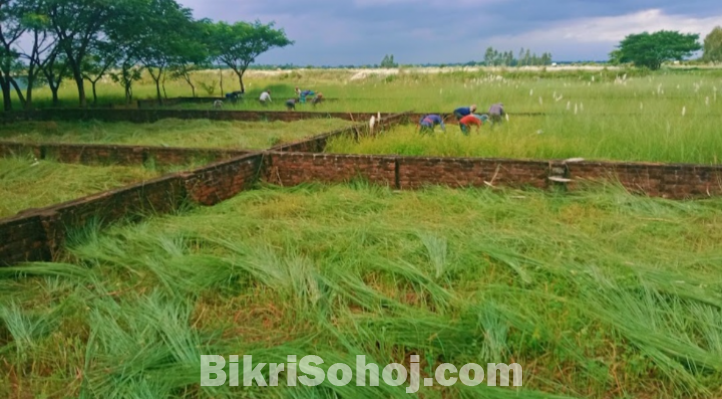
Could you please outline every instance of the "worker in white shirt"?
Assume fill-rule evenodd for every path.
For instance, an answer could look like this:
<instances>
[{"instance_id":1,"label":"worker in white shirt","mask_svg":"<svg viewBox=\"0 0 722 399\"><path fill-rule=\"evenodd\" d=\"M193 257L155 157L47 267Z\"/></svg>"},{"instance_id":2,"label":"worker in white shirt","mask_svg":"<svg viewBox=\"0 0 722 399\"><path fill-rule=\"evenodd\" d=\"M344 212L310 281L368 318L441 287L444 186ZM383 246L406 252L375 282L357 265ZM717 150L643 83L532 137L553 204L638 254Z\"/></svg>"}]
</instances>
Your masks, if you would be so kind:
<instances>
[{"instance_id":1,"label":"worker in white shirt","mask_svg":"<svg viewBox=\"0 0 722 399\"><path fill-rule=\"evenodd\" d=\"M268 90L261 93L259 100L262 103L260 104L266 105L271 102L272 102L271 95L270 97L271 92L272 91Z\"/></svg>"}]
</instances>

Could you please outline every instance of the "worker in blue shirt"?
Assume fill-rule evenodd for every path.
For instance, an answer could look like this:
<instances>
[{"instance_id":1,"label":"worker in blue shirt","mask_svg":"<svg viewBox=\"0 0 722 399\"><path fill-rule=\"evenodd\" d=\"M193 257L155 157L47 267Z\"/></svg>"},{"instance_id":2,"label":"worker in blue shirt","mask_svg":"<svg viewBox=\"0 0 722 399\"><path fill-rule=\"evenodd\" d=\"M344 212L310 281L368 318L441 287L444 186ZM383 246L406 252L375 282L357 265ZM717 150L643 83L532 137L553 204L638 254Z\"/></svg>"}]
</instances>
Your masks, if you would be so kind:
<instances>
[{"instance_id":1,"label":"worker in blue shirt","mask_svg":"<svg viewBox=\"0 0 722 399\"><path fill-rule=\"evenodd\" d=\"M440 125L441 129L445 132L445 126L442 119L439 115L432 114L424 116L420 120L419 125L421 133L433 133L436 125Z\"/></svg>"},{"instance_id":2,"label":"worker in blue shirt","mask_svg":"<svg viewBox=\"0 0 722 399\"><path fill-rule=\"evenodd\" d=\"M464 117L470 115L476 111L477 107L475 104L468 107L464 107L458 108L453 112L458 121L459 120Z\"/></svg>"}]
</instances>

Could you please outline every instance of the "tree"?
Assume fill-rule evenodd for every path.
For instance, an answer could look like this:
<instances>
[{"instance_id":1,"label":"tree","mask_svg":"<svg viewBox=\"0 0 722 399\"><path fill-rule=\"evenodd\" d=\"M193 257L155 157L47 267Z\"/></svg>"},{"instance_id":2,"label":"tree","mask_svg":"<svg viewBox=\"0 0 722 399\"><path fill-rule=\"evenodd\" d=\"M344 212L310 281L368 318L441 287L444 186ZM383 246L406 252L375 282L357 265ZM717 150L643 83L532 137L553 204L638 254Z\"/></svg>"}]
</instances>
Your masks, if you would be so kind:
<instances>
[{"instance_id":1,"label":"tree","mask_svg":"<svg viewBox=\"0 0 722 399\"><path fill-rule=\"evenodd\" d=\"M671 60L681 60L692 55L696 51L702 48L698 41L700 36L697 34L683 34L676 31L667 31L663 30L651 34L647 32L639 34L631 34L626 37L622 41L618 47L621 55L619 62L633 62L635 66L642 67L646 67L653 70L659 69L663 62Z\"/></svg>"},{"instance_id":2,"label":"tree","mask_svg":"<svg viewBox=\"0 0 722 399\"><path fill-rule=\"evenodd\" d=\"M50 20L50 25L56 37L58 44L65 54L69 69L78 89L79 103L81 107L86 107L86 96L82 69L85 59L89 54L94 45L101 40L108 24L116 18L121 19L124 14L142 12L144 0L46 0L47 6L47 15Z\"/></svg>"},{"instance_id":3,"label":"tree","mask_svg":"<svg viewBox=\"0 0 722 399\"><path fill-rule=\"evenodd\" d=\"M14 87L22 105L26 110L32 108L33 102L33 90L44 66L47 62L56 45L49 32L49 19L43 14L44 8L44 4L42 0L25 0L20 10L21 14L21 22L25 29L30 46L28 51L24 51L20 49L21 58L28 63L23 67L26 74L26 88L24 94L15 80L11 81Z\"/></svg>"},{"instance_id":4,"label":"tree","mask_svg":"<svg viewBox=\"0 0 722 399\"><path fill-rule=\"evenodd\" d=\"M705 61L715 63L722 62L722 27L717 26L705 37L704 42L704 53L703 58Z\"/></svg>"},{"instance_id":5,"label":"tree","mask_svg":"<svg viewBox=\"0 0 722 399\"><path fill-rule=\"evenodd\" d=\"M236 74L239 80L241 91L245 92L245 87L243 81L243 76L250 64L254 63L258 56L274 48L281 48L295 43L288 39L283 29L274 29L274 23L262 24L259 20L253 23L241 22L230 24L219 22L214 25L210 32L208 46L211 50L212 57L231 68Z\"/></svg>"},{"instance_id":6,"label":"tree","mask_svg":"<svg viewBox=\"0 0 722 399\"><path fill-rule=\"evenodd\" d=\"M207 29L210 21L204 20L193 22L192 28L185 47L176 64L171 66L171 76L174 78L182 78L191 88L192 96L196 98L196 89L191 74L195 71L208 66L209 53L203 44L207 41L211 31Z\"/></svg>"},{"instance_id":7,"label":"tree","mask_svg":"<svg viewBox=\"0 0 722 399\"><path fill-rule=\"evenodd\" d=\"M90 52L83 62L82 69L83 78L89 81L92 87L93 101L93 105L97 105L97 93L96 89L97 83L106 73L110 67L116 63L120 56L120 54L112 44L107 42L98 42Z\"/></svg>"},{"instance_id":8,"label":"tree","mask_svg":"<svg viewBox=\"0 0 722 399\"><path fill-rule=\"evenodd\" d=\"M392 55L386 55L382 61L380 65L380 68L394 68L398 67L398 65L394 60L394 56Z\"/></svg>"},{"instance_id":9,"label":"tree","mask_svg":"<svg viewBox=\"0 0 722 399\"><path fill-rule=\"evenodd\" d=\"M12 110L11 87L14 81L13 74L14 70L17 69L20 54L17 50L16 43L26 31L26 26L21 22L22 17L21 2L13 0L0 0L0 87L3 97L4 111Z\"/></svg>"},{"instance_id":10,"label":"tree","mask_svg":"<svg viewBox=\"0 0 722 399\"><path fill-rule=\"evenodd\" d=\"M488 47L485 53L484 60L484 62L486 66L493 66L495 62L495 51L493 47Z\"/></svg>"},{"instance_id":11,"label":"tree","mask_svg":"<svg viewBox=\"0 0 722 399\"><path fill-rule=\"evenodd\" d=\"M63 79L72 77L69 72L69 67L65 55L59 47L54 48L41 66L41 69L46 81L48 84L52 94L52 106L58 106L59 104L58 91Z\"/></svg>"},{"instance_id":12,"label":"tree","mask_svg":"<svg viewBox=\"0 0 722 399\"><path fill-rule=\"evenodd\" d=\"M169 67L179 64L184 55L192 48L201 47L194 43L192 36L191 10L180 6L175 0L150 0L145 18L135 29L139 29L138 58L151 76L155 83L158 103L162 103L161 84Z\"/></svg>"}]
</instances>

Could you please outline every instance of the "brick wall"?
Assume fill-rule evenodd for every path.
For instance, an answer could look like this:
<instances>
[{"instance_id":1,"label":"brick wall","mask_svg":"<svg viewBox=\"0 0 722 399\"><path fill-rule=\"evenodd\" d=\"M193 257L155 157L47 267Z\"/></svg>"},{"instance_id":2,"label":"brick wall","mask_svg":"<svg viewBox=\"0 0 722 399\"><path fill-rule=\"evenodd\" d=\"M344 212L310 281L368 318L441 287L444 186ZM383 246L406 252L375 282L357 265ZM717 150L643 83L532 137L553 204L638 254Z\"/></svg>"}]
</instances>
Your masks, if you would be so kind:
<instances>
[{"instance_id":1,"label":"brick wall","mask_svg":"<svg viewBox=\"0 0 722 399\"><path fill-rule=\"evenodd\" d=\"M51 255L41 217L37 215L29 216L17 216L10 218L0 219L0 266L6 265L10 265L28 260L32 261L49 259Z\"/></svg>"},{"instance_id":2,"label":"brick wall","mask_svg":"<svg viewBox=\"0 0 722 399\"><path fill-rule=\"evenodd\" d=\"M398 114L383 116L383 115L372 131L368 122L370 118L347 128L340 129L332 132L325 133L306 139L292 143L282 144L272 147L270 151L295 152L324 153L327 144L330 139L346 135L356 137L362 136L375 135L395 125L408 122L409 118L409 113Z\"/></svg>"},{"instance_id":3,"label":"brick wall","mask_svg":"<svg viewBox=\"0 0 722 399\"><path fill-rule=\"evenodd\" d=\"M205 162L211 162L240 156L250 153L250 151L217 149L144 146L120 145L44 143L21 143L0 141L0 156L24 156L30 153L39 159L51 159L58 162L94 165L108 165L112 164L129 165L137 165L152 160L158 165L181 165L190 163L197 160Z\"/></svg>"},{"instance_id":4,"label":"brick wall","mask_svg":"<svg viewBox=\"0 0 722 399\"><path fill-rule=\"evenodd\" d=\"M292 186L311 181L318 181L328 183L339 183L360 178L376 184L396 187L396 156L365 156L299 153L267 153L264 158L263 178L266 182L283 186Z\"/></svg>"},{"instance_id":5,"label":"brick wall","mask_svg":"<svg viewBox=\"0 0 722 399\"><path fill-rule=\"evenodd\" d=\"M127 121L137 123L150 123L169 118L182 119L200 119L255 122L260 121L293 121L318 118L334 118L357 122L362 121L367 121L373 116L377 116L377 113L320 112L254 111L233 111L209 109L205 110L158 109L47 109L43 110L21 111L4 112L0 113L0 124L22 121L63 121L96 120L111 122ZM392 113L382 113L381 117L389 117Z\"/></svg>"},{"instance_id":6,"label":"brick wall","mask_svg":"<svg viewBox=\"0 0 722 399\"><path fill-rule=\"evenodd\" d=\"M632 192L645 194L650 196L677 199L693 198L722 195L722 166L711 166L684 164L625 163L605 162L583 162L568 165L569 173L572 178L568 188L574 189L588 182L598 182L604 180L616 181Z\"/></svg>"},{"instance_id":7,"label":"brick wall","mask_svg":"<svg viewBox=\"0 0 722 399\"><path fill-rule=\"evenodd\" d=\"M527 161L460 158L404 157L399 157L398 162L398 188L403 189L413 189L428 185L442 185L454 188L474 186L479 187L494 185L516 187L531 186L541 188L546 187L548 182L547 177L549 173L549 163L540 161Z\"/></svg>"},{"instance_id":8,"label":"brick wall","mask_svg":"<svg viewBox=\"0 0 722 399\"><path fill-rule=\"evenodd\" d=\"M177 209L187 200L204 205L213 205L253 186L257 180L262 162L262 154L256 153L223 161L190 171L167 175L156 179L96 194L75 200L39 209L28 209L12 218L0 219L0 265L9 265L27 261L49 261L56 258L63 248L68 234L87 225L92 221L105 225L121 220L137 220L147 215L168 213Z\"/></svg>"},{"instance_id":9,"label":"brick wall","mask_svg":"<svg viewBox=\"0 0 722 399\"><path fill-rule=\"evenodd\" d=\"M204 205L212 205L232 197L244 190L249 189L257 182L261 169L263 156L260 152L241 157L208 165L183 174L185 188L190 199L194 202Z\"/></svg>"}]
</instances>

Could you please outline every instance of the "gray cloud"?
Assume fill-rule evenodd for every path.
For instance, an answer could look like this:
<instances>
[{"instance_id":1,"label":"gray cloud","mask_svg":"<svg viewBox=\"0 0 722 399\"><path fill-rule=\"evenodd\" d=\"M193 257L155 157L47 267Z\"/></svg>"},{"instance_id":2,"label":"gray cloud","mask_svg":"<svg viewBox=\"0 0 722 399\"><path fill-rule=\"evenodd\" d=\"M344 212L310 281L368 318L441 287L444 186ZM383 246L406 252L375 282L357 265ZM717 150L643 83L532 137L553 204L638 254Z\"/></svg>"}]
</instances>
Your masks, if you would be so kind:
<instances>
[{"instance_id":1,"label":"gray cloud","mask_svg":"<svg viewBox=\"0 0 722 399\"><path fill-rule=\"evenodd\" d=\"M557 60L604 59L615 43L613 35L601 35L608 40L587 40L584 36L588 29L590 35L598 35L608 24L615 32L626 28L624 34L654 28L676 29L693 28L706 29L711 23L711 16L722 15L722 3L717 0L689 0L685 2L650 0L555 0L532 2L525 0L339 0L271 0L179 0L182 4L193 9L195 16L229 21L258 19L264 22L274 21L296 42L294 46L269 52L257 61L264 63L285 63L322 65L378 63L385 54L393 53L398 61L412 63L435 62L462 62L481 59L485 48L491 44L500 49L518 51L520 46L526 46L537 52L552 51ZM658 14L642 14L647 10L658 10ZM575 26L577 31L564 30L564 26Z\"/></svg>"}]
</instances>

